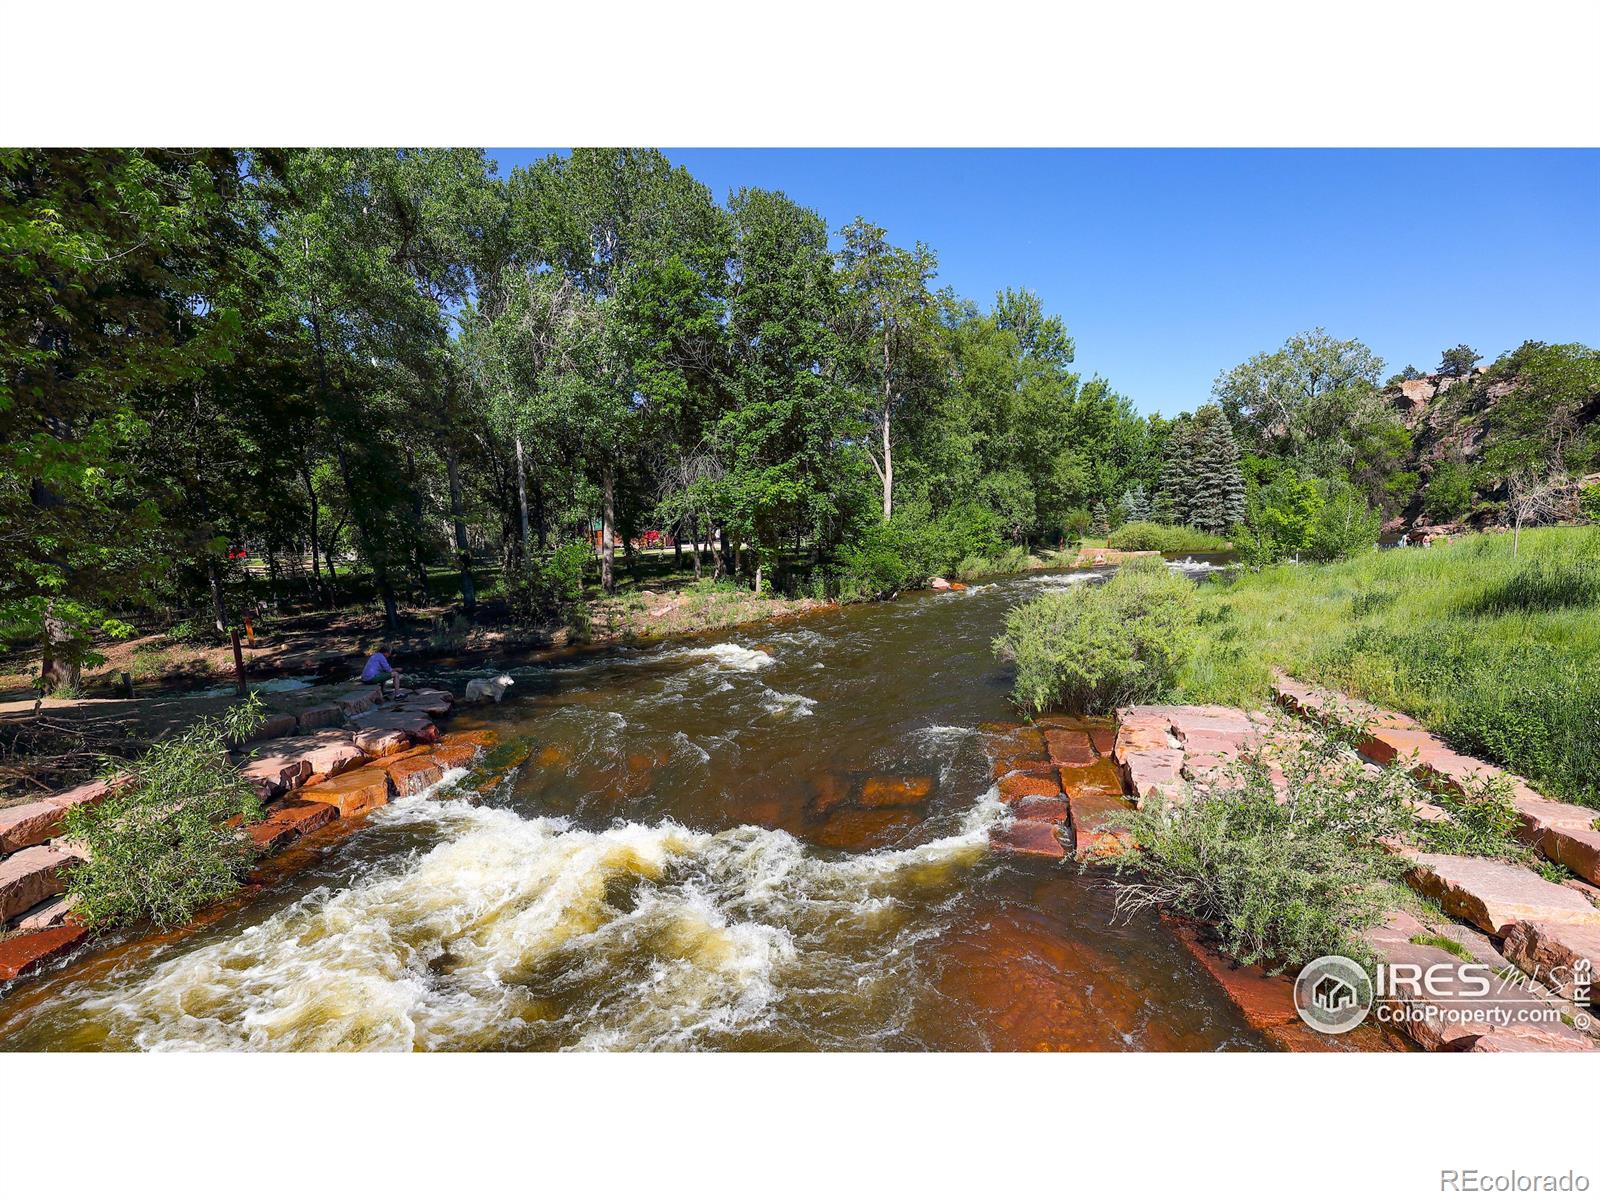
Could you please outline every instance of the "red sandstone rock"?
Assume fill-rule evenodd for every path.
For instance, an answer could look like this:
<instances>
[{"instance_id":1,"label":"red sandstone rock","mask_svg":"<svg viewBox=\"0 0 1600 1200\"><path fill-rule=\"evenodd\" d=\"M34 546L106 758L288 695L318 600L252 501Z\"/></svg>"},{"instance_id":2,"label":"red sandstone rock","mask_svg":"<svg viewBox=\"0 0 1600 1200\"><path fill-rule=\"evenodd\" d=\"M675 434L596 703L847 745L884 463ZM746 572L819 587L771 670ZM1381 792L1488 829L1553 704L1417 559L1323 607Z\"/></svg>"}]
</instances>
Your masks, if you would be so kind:
<instances>
[{"instance_id":1,"label":"red sandstone rock","mask_svg":"<svg viewBox=\"0 0 1600 1200\"><path fill-rule=\"evenodd\" d=\"M1113 753L1116 735L1114 729L1105 727L1098 727L1088 730L1092 745L1098 756L1108 756Z\"/></svg>"},{"instance_id":2,"label":"red sandstone rock","mask_svg":"<svg viewBox=\"0 0 1600 1200\"><path fill-rule=\"evenodd\" d=\"M331 805L337 809L341 818L360 814L387 803L389 794L389 779L385 771L369 767L340 775L320 783L299 789L291 798L304 802L316 802Z\"/></svg>"},{"instance_id":3,"label":"red sandstone rock","mask_svg":"<svg viewBox=\"0 0 1600 1200\"><path fill-rule=\"evenodd\" d=\"M1070 820L1070 808L1066 798L1060 793L1048 796L1036 795L1021 797L1009 806L1014 817L1020 821L1044 821L1053 824L1063 824Z\"/></svg>"},{"instance_id":4,"label":"red sandstone rock","mask_svg":"<svg viewBox=\"0 0 1600 1200\"><path fill-rule=\"evenodd\" d=\"M369 685L363 684L336 697L335 701L347 718L369 711L382 700L382 689L377 685Z\"/></svg>"},{"instance_id":5,"label":"red sandstone rock","mask_svg":"<svg viewBox=\"0 0 1600 1200\"><path fill-rule=\"evenodd\" d=\"M42 845L24 848L0 861L0 924L63 892L67 886L63 874L66 868L82 861L82 856L62 849L54 845Z\"/></svg>"},{"instance_id":6,"label":"red sandstone rock","mask_svg":"<svg viewBox=\"0 0 1600 1200\"><path fill-rule=\"evenodd\" d=\"M94 805L105 799L126 776L120 776L114 781L94 780L62 793L29 803L0 809L0 854L11 853L30 846L40 845L59 834L62 822L70 810L81 805Z\"/></svg>"},{"instance_id":7,"label":"red sandstone rock","mask_svg":"<svg viewBox=\"0 0 1600 1200\"><path fill-rule=\"evenodd\" d=\"M1040 796L1053 797L1061 791L1060 778L1054 768L1040 768L1035 770L1014 772L1001 778L997 784L1000 799L1009 804L1028 796Z\"/></svg>"},{"instance_id":8,"label":"red sandstone rock","mask_svg":"<svg viewBox=\"0 0 1600 1200\"><path fill-rule=\"evenodd\" d=\"M385 769L396 796L405 797L419 793L436 784L442 779L445 768L436 761L432 754L401 760L390 765Z\"/></svg>"},{"instance_id":9,"label":"red sandstone rock","mask_svg":"<svg viewBox=\"0 0 1600 1200\"><path fill-rule=\"evenodd\" d=\"M26 931L50 928L60 925L69 917L74 906L74 896L64 895L41 903L17 918L14 923L16 929Z\"/></svg>"},{"instance_id":10,"label":"red sandstone rock","mask_svg":"<svg viewBox=\"0 0 1600 1200\"><path fill-rule=\"evenodd\" d=\"M88 929L74 921L70 921L51 928L23 933L0 942L0 981L8 981L68 951L88 936Z\"/></svg>"},{"instance_id":11,"label":"red sandstone rock","mask_svg":"<svg viewBox=\"0 0 1600 1200\"><path fill-rule=\"evenodd\" d=\"M1118 797L1123 795L1122 776L1115 762L1109 759L1101 759L1088 766L1061 768L1059 772L1063 790L1070 795L1081 794Z\"/></svg>"},{"instance_id":12,"label":"red sandstone rock","mask_svg":"<svg viewBox=\"0 0 1600 1200\"><path fill-rule=\"evenodd\" d=\"M425 714L413 712L375 710L352 717L349 722L358 728L398 730L411 736L414 740L430 742L436 741L439 735L436 726Z\"/></svg>"},{"instance_id":13,"label":"red sandstone rock","mask_svg":"<svg viewBox=\"0 0 1600 1200\"><path fill-rule=\"evenodd\" d=\"M471 742L451 741L447 738L433 748L431 758L445 770L469 766L477 759L481 752L479 745Z\"/></svg>"},{"instance_id":14,"label":"red sandstone rock","mask_svg":"<svg viewBox=\"0 0 1600 1200\"><path fill-rule=\"evenodd\" d=\"M1150 801L1173 802L1183 799L1184 793L1182 777L1183 754L1180 749L1134 751L1126 754L1121 759L1128 792L1134 799L1136 806L1141 808Z\"/></svg>"},{"instance_id":15,"label":"red sandstone rock","mask_svg":"<svg viewBox=\"0 0 1600 1200\"><path fill-rule=\"evenodd\" d=\"M1052 762L1059 766L1083 766L1091 764L1095 760L1096 755L1088 732L1083 730L1049 729L1044 732L1045 743Z\"/></svg>"},{"instance_id":16,"label":"red sandstone rock","mask_svg":"<svg viewBox=\"0 0 1600 1200\"><path fill-rule=\"evenodd\" d=\"M931 793L934 781L929 776L875 776L863 782L857 802L864 808L916 807L925 803Z\"/></svg>"},{"instance_id":17,"label":"red sandstone rock","mask_svg":"<svg viewBox=\"0 0 1600 1200\"><path fill-rule=\"evenodd\" d=\"M371 758L378 758L397 753L409 747L410 740L407 734L397 730L364 728L355 730L352 734L352 739L356 747Z\"/></svg>"},{"instance_id":18,"label":"red sandstone rock","mask_svg":"<svg viewBox=\"0 0 1600 1200\"><path fill-rule=\"evenodd\" d=\"M1132 845L1125 821L1131 807L1121 796L1080 790L1067 793L1071 817L1071 831L1074 857L1081 862L1119 855Z\"/></svg>"},{"instance_id":19,"label":"red sandstone rock","mask_svg":"<svg viewBox=\"0 0 1600 1200\"><path fill-rule=\"evenodd\" d=\"M1497 1036L1485 1049L1496 1048L1496 1042L1540 1043L1545 1049L1583 1051L1593 1048L1587 1038L1564 1025L1546 1000L1519 983L1496 980L1488 997L1453 996L1428 990L1425 984L1403 975L1391 990L1395 1000L1424 1002L1417 1007L1394 1005L1389 1007L1397 1027L1424 1050L1468 1050L1488 1034ZM1409 914L1390 913L1384 924L1365 931L1361 935L1389 967L1401 963L1418 971L1425 982L1428 969L1437 967L1446 978L1451 978L1462 961L1441 947L1411 942L1412 937L1429 932ZM1507 1024L1496 1024L1487 1019L1487 1010L1502 1008L1510 1012Z\"/></svg>"},{"instance_id":20,"label":"red sandstone rock","mask_svg":"<svg viewBox=\"0 0 1600 1200\"><path fill-rule=\"evenodd\" d=\"M274 852L305 835L330 823L340 815L338 808L331 804L314 801L292 800L279 802L269 807L264 820L245 827L245 831L261 853Z\"/></svg>"},{"instance_id":21,"label":"red sandstone rock","mask_svg":"<svg viewBox=\"0 0 1600 1200\"><path fill-rule=\"evenodd\" d=\"M298 714L297 721L298 728L301 733L308 733L321 728L342 726L346 714L342 706L335 701L306 708Z\"/></svg>"},{"instance_id":22,"label":"red sandstone rock","mask_svg":"<svg viewBox=\"0 0 1600 1200\"><path fill-rule=\"evenodd\" d=\"M402 709L421 712L432 717L442 716L450 711L454 703L453 694L439 689L416 689L401 698L398 707Z\"/></svg>"},{"instance_id":23,"label":"red sandstone rock","mask_svg":"<svg viewBox=\"0 0 1600 1200\"><path fill-rule=\"evenodd\" d=\"M807 833L808 840L825 847L852 850L874 849L890 845L916 828L922 819L916 811L900 808L869 809L842 807L832 813L821 827Z\"/></svg>"},{"instance_id":24,"label":"red sandstone rock","mask_svg":"<svg viewBox=\"0 0 1600 1200\"><path fill-rule=\"evenodd\" d=\"M949 590L956 592L964 591L968 589L968 584L957 581L951 581L949 585Z\"/></svg>"},{"instance_id":25,"label":"red sandstone rock","mask_svg":"<svg viewBox=\"0 0 1600 1200\"><path fill-rule=\"evenodd\" d=\"M853 780L846 774L831 771L820 773L811 779L812 794L807 807L816 813L825 814L846 803L849 799L853 790Z\"/></svg>"},{"instance_id":26,"label":"red sandstone rock","mask_svg":"<svg viewBox=\"0 0 1600 1200\"><path fill-rule=\"evenodd\" d=\"M934 576L929 582L930 589L936 591L946 591L951 590L952 586L951 582L944 578L939 576Z\"/></svg>"},{"instance_id":27,"label":"red sandstone rock","mask_svg":"<svg viewBox=\"0 0 1600 1200\"><path fill-rule=\"evenodd\" d=\"M261 724L250 736L248 741L252 743L276 739L293 734L297 727L297 717L292 713L277 712L265 715Z\"/></svg>"},{"instance_id":28,"label":"red sandstone rock","mask_svg":"<svg viewBox=\"0 0 1600 1200\"><path fill-rule=\"evenodd\" d=\"M1067 853L1057 835L1055 823L1041 820L1018 820L990 831L990 847L993 851L1015 855L1062 859Z\"/></svg>"},{"instance_id":29,"label":"red sandstone rock","mask_svg":"<svg viewBox=\"0 0 1600 1200\"><path fill-rule=\"evenodd\" d=\"M1600 926L1600 911L1571 890L1549 882L1528 868L1492 860L1440 854L1414 854L1408 880L1416 890L1435 900L1446 913L1466 919L1494 937L1505 936L1516 922L1525 920Z\"/></svg>"},{"instance_id":30,"label":"red sandstone rock","mask_svg":"<svg viewBox=\"0 0 1600 1200\"><path fill-rule=\"evenodd\" d=\"M1600 987L1596 978L1600 973L1600 926L1561 924L1542 921L1518 921L1506 934L1502 947L1505 956L1535 981L1570 1000L1580 985L1587 991L1589 1005L1600 1007Z\"/></svg>"}]
</instances>

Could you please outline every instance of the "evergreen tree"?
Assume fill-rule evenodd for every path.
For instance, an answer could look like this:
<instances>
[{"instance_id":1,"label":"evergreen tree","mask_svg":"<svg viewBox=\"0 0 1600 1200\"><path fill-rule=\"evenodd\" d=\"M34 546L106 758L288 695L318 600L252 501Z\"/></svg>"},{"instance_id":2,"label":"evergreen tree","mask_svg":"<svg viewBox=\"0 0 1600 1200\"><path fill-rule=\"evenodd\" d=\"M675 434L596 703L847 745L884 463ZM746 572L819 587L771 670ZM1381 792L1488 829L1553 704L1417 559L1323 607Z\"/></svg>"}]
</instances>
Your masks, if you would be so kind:
<instances>
[{"instance_id":1,"label":"evergreen tree","mask_svg":"<svg viewBox=\"0 0 1600 1200\"><path fill-rule=\"evenodd\" d=\"M1244 518L1245 490L1238 447L1226 416L1218 406L1208 405L1199 410L1189 428L1189 454L1184 505L1186 522L1199 530L1224 535Z\"/></svg>"},{"instance_id":2,"label":"evergreen tree","mask_svg":"<svg viewBox=\"0 0 1600 1200\"><path fill-rule=\"evenodd\" d=\"M1093 516L1092 533L1097 537L1106 537L1110 531L1110 523L1106 507L1103 501L1096 501L1093 510Z\"/></svg>"},{"instance_id":3,"label":"evergreen tree","mask_svg":"<svg viewBox=\"0 0 1600 1200\"><path fill-rule=\"evenodd\" d=\"M1138 522L1151 520L1151 507L1146 490L1142 484L1133 484L1124 491L1120 503L1124 522Z\"/></svg>"}]
</instances>

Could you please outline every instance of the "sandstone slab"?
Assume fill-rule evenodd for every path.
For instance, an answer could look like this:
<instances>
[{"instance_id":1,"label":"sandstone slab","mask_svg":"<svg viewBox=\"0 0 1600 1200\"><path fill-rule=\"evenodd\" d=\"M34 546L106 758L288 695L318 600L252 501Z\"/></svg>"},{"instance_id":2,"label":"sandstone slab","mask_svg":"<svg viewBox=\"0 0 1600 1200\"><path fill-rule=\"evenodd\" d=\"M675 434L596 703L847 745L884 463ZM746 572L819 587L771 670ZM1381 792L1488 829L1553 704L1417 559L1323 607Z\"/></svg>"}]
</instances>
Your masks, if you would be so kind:
<instances>
[{"instance_id":1,"label":"sandstone slab","mask_svg":"<svg viewBox=\"0 0 1600 1200\"><path fill-rule=\"evenodd\" d=\"M337 809L341 817L355 816L387 803L389 795L389 777L385 771L372 767L346 773L300 789L292 797L303 802L316 802L330 805Z\"/></svg>"},{"instance_id":2,"label":"sandstone slab","mask_svg":"<svg viewBox=\"0 0 1600 1200\"><path fill-rule=\"evenodd\" d=\"M288 800L270 806L263 820L245 827L245 831L260 852L265 853L274 852L303 836L330 823L340 815L339 810L331 804L314 801Z\"/></svg>"},{"instance_id":3,"label":"sandstone slab","mask_svg":"<svg viewBox=\"0 0 1600 1200\"><path fill-rule=\"evenodd\" d=\"M415 795L438 783L443 777L445 768L438 763L432 754L399 760L385 768L395 795L401 797Z\"/></svg>"},{"instance_id":4,"label":"sandstone slab","mask_svg":"<svg viewBox=\"0 0 1600 1200\"><path fill-rule=\"evenodd\" d=\"M1492 936L1503 937L1521 920L1600 926L1600 911L1572 890L1550 882L1528 868L1493 860L1441 854L1412 855L1408 880L1415 889L1434 900L1448 914L1463 918Z\"/></svg>"},{"instance_id":5,"label":"sandstone slab","mask_svg":"<svg viewBox=\"0 0 1600 1200\"><path fill-rule=\"evenodd\" d=\"M116 785L116 781L94 780L68 791L33 802L0 809L0 854L7 854L32 846L40 845L59 834L66 815L76 806L96 804L108 797Z\"/></svg>"},{"instance_id":6,"label":"sandstone slab","mask_svg":"<svg viewBox=\"0 0 1600 1200\"><path fill-rule=\"evenodd\" d=\"M301 711L296 718L299 732L308 733L318 729L343 726L346 712L339 703L329 702L309 707Z\"/></svg>"},{"instance_id":7,"label":"sandstone slab","mask_svg":"<svg viewBox=\"0 0 1600 1200\"><path fill-rule=\"evenodd\" d=\"M1088 731L1069 729L1046 729L1043 736L1051 761L1058 766L1085 766L1094 762L1097 756Z\"/></svg>"},{"instance_id":8,"label":"sandstone slab","mask_svg":"<svg viewBox=\"0 0 1600 1200\"><path fill-rule=\"evenodd\" d=\"M1056 824L1050 821L1017 819L990 832L990 848L994 851L1013 855L1058 860L1065 858L1066 851L1058 837Z\"/></svg>"},{"instance_id":9,"label":"sandstone slab","mask_svg":"<svg viewBox=\"0 0 1600 1200\"><path fill-rule=\"evenodd\" d=\"M1071 818L1071 838L1074 857L1080 862L1091 861L1121 854L1133 845L1126 821L1132 807L1120 796L1087 791L1068 791L1068 802Z\"/></svg>"},{"instance_id":10,"label":"sandstone slab","mask_svg":"<svg viewBox=\"0 0 1600 1200\"><path fill-rule=\"evenodd\" d=\"M361 685L337 696L335 701L346 718L369 711L381 702L382 696L381 688L376 685Z\"/></svg>"},{"instance_id":11,"label":"sandstone slab","mask_svg":"<svg viewBox=\"0 0 1600 1200\"><path fill-rule=\"evenodd\" d=\"M1014 817L1020 821L1045 821L1059 826L1064 824L1070 820L1070 808L1067 800L1062 794L1047 796L1029 796L1020 798L1009 806Z\"/></svg>"},{"instance_id":12,"label":"sandstone slab","mask_svg":"<svg viewBox=\"0 0 1600 1200\"><path fill-rule=\"evenodd\" d=\"M438 729L426 714L412 712L375 710L350 717L350 723L357 728L389 730L395 730L409 735L413 740L431 742L438 740Z\"/></svg>"},{"instance_id":13,"label":"sandstone slab","mask_svg":"<svg viewBox=\"0 0 1600 1200\"><path fill-rule=\"evenodd\" d=\"M454 697L450 692L439 689L416 689L401 698L399 707L410 710L419 711L435 717L447 714L454 705Z\"/></svg>"},{"instance_id":14,"label":"sandstone slab","mask_svg":"<svg viewBox=\"0 0 1600 1200\"><path fill-rule=\"evenodd\" d=\"M1122 756L1121 761L1128 794L1132 796L1137 807L1143 808L1147 802L1176 802L1185 796L1182 772L1184 757L1182 751L1175 749L1136 750Z\"/></svg>"},{"instance_id":15,"label":"sandstone slab","mask_svg":"<svg viewBox=\"0 0 1600 1200\"><path fill-rule=\"evenodd\" d=\"M1567 999L1583 993L1589 1005L1600 1007L1600 988L1596 987L1595 976L1600 970L1600 927L1537 921L1518 921L1507 934L1501 947L1505 956L1532 979Z\"/></svg>"},{"instance_id":16,"label":"sandstone slab","mask_svg":"<svg viewBox=\"0 0 1600 1200\"><path fill-rule=\"evenodd\" d=\"M48 929L25 932L0 942L0 981L8 981L70 950L88 936L90 930L74 921L69 922Z\"/></svg>"},{"instance_id":17,"label":"sandstone slab","mask_svg":"<svg viewBox=\"0 0 1600 1200\"><path fill-rule=\"evenodd\" d=\"M0 861L0 922L5 922L66 890L65 869L82 861L81 856L52 845L41 845L25 848Z\"/></svg>"},{"instance_id":18,"label":"sandstone slab","mask_svg":"<svg viewBox=\"0 0 1600 1200\"><path fill-rule=\"evenodd\" d=\"M358 749L371 758L379 758L399 752L410 746L410 739L407 734L398 730L386 729L360 728L353 731L352 739Z\"/></svg>"},{"instance_id":19,"label":"sandstone slab","mask_svg":"<svg viewBox=\"0 0 1600 1200\"><path fill-rule=\"evenodd\" d=\"M17 918L14 923L16 929L25 931L51 928L60 925L70 916L74 903L74 898L69 895L63 895L37 905Z\"/></svg>"},{"instance_id":20,"label":"sandstone slab","mask_svg":"<svg viewBox=\"0 0 1600 1200\"><path fill-rule=\"evenodd\" d=\"M1026 797L1053 797L1061 791L1059 776L1053 768L1038 768L1033 770L1014 772L999 779L997 783L999 798L1008 805Z\"/></svg>"}]
</instances>

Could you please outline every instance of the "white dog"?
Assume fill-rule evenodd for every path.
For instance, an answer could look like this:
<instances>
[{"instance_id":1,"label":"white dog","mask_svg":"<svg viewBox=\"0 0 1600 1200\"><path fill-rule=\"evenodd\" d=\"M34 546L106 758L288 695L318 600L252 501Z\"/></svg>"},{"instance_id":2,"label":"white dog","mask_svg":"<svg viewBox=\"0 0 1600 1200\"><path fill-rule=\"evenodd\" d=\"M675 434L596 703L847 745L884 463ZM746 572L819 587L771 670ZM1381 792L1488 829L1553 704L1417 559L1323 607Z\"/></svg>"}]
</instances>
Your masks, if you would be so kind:
<instances>
[{"instance_id":1,"label":"white dog","mask_svg":"<svg viewBox=\"0 0 1600 1200\"><path fill-rule=\"evenodd\" d=\"M508 675L502 674L496 677L470 680L465 687L465 700L469 702L478 702L490 696L497 704L501 701L504 693L515 681Z\"/></svg>"}]
</instances>

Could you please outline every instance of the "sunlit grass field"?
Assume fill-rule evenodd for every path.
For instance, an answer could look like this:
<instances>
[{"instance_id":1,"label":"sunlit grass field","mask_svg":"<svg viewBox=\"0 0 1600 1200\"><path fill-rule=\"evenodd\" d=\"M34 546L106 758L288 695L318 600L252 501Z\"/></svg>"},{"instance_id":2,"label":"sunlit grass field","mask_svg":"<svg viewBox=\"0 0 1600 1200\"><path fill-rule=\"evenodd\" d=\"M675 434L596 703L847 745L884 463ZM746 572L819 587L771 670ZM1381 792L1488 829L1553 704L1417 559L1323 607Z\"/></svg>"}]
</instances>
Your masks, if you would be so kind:
<instances>
[{"instance_id":1,"label":"sunlit grass field","mask_svg":"<svg viewBox=\"0 0 1600 1200\"><path fill-rule=\"evenodd\" d=\"M1185 699L1250 706L1265 702L1274 666L1414 715L1464 751L1481 755L1533 779L1554 795L1600 807L1600 528L1524 530L1516 559L1510 535L1475 535L1444 546L1376 551L1336 564L1280 566L1202 588L1201 643L1180 680Z\"/></svg>"}]
</instances>

